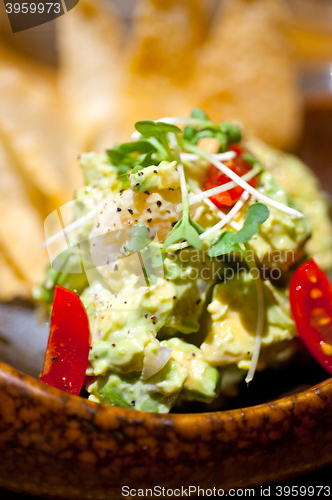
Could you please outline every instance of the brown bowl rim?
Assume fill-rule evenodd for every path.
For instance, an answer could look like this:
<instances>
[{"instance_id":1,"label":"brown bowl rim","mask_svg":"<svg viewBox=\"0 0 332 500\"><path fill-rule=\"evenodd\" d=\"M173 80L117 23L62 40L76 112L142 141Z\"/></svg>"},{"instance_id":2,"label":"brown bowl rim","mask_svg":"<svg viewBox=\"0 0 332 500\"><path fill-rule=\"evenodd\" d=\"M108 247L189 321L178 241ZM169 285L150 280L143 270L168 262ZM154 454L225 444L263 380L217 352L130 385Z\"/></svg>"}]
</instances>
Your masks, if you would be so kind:
<instances>
[{"instance_id":1,"label":"brown bowl rim","mask_svg":"<svg viewBox=\"0 0 332 500\"><path fill-rule=\"evenodd\" d=\"M123 457L124 463L132 458L133 474L137 463L137 452L143 439L147 443L146 452L155 451L155 442L159 444L158 452L148 458L144 470L149 470L150 481L158 479L173 487L181 480L185 484L195 477L204 484L221 481L225 491L233 487L256 487L293 477L332 464L332 376L312 387L295 394L257 405L237 409L199 413L159 414L128 409L96 403L49 386L5 364L0 362L0 437L1 444L1 416L7 411L2 401L4 395L29 409L33 403L39 408L44 404L47 417L52 418L65 429L73 419L88 424L81 433L93 440L97 429L97 439L111 439L115 432L128 436L119 445L119 450L128 445L128 456ZM17 488L17 482L10 482L10 472L2 471L0 462L0 487L22 491L26 493L49 496L46 478L44 485L32 483L26 474ZM66 473L61 470L59 484L53 498L75 498L73 485L68 483ZM108 484L109 491L113 491L111 499L121 498L121 475ZM202 477L200 451L203 445L206 456L203 462L209 464L208 473ZM86 472L83 464L75 472L83 485ZM78 464L85 451L83 444L71 462ZM107 458L110 466L121 471L123 466L113 464L113 451ZM172 454L166 460L171 472L165 471L165 449ZM16 421L20 434L27 422ZM94 490L95 499L104 498L101 491ZM88 487L84 486L77 498L91 498L83 496ZM182 467L180 475L170 473ZM30 417L38 422L38 414ZM21 446L20 441L15 441L17 446ZM221 473L220 464L224 467ZM238 470L242 471L239 478Z\"/></svg>"}]
</instances>

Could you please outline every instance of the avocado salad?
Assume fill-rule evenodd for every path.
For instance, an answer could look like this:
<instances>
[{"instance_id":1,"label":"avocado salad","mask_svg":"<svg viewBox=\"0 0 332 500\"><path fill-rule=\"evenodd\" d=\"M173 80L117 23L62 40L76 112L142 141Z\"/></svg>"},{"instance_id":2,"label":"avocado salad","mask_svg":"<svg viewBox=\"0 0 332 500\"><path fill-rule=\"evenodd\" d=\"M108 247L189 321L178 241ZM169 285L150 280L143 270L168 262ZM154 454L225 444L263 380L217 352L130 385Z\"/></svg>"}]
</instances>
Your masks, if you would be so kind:
<instances>
[{"instance_id":1,"label":"avocado salad","mask_svg":"<svg viewBox=\"0 0 332 500\"><path fill-rule=\"evenodd\" d=\"M233 123L214 124L200 108L195 108L189 118L177 117L137 122L131 141L114 147L103 154L88 152L79 157L86 187L75 192L70 223L58 232L48 232L46 242L51 260L45 279L34 291L35 298L51 311L56 285L75 292L83 303L88 319L90 334L88 357L84 366L84 385L90 400L104 404L163 414L189 400L210 404L243 380L250 383L256 372L272 367L276 368L296 354L298 332L290 309L289 284L294 271L307 259L313 257L324 271L332 267L332 234L327 204L312 173L298 158L275 150L253 138L246 138L239 126ZM59 355L52 354L51 365L59 361Z\"/></svg>"}]
</instances>

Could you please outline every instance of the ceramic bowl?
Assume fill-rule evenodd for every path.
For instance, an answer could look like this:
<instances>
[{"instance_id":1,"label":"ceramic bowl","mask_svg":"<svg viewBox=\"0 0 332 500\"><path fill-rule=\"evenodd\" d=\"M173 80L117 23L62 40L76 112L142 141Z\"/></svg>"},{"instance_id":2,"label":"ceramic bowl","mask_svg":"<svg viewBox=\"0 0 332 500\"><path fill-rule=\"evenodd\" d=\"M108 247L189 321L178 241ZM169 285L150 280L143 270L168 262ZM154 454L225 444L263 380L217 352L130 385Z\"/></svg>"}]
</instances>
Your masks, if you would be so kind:
<instances>
[{"instance_id":1,"label":"ceramic bowl","mask_svg":"<svg viewBox=\"0 0 332 500\"><path fill-rule=\"evenodd\" d=\"M225 411L201 413L160 415L100 405L45 385L5 364L0 362L0 487L30 494L65 499L119 499L130 495L130 489L141 489L158 487L173 490L174 495L191 486L191 496L198 495L198 487L205 490L199 496L212 494L208 490L215 488L215 496L222 489L255 487L281 480L332 464L332 379L328 379L315 386L293 395L255 406ZM332 107L313 110L306 121L302 142L302 155L320 176L325 189L331 189L331 159ZM5 360L12 364L11 352ZM41 336L38 345L47 340ZM153 495L145 492L144 497Z\"/></svg>"},{"instance_id":2,"label":"ceramic bowl","mask_svg":"<svg viewBox=\"0 0 332 500\"><path fill-rule=\"evenodd\" d=\"M253 487L303 473L332 463L332 379L327 380L313 388L273 402L247 408L222 412L160 415L100 405L45 385L4 364L0 364L0 487L40 495L70 499L119 499L132 488L136 490L160 486L166 489L186 488L223 489Z\"/></svg>"}]
</instances>

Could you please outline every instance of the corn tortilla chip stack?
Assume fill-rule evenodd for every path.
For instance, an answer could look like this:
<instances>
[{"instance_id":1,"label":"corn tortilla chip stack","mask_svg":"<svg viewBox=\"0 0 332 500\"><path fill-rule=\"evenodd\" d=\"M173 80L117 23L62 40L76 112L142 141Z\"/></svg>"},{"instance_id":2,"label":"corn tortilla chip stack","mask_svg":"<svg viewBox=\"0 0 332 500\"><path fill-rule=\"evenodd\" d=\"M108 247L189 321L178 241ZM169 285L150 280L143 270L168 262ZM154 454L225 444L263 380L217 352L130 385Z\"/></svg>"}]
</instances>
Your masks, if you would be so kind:
<instances>
[{"instance_id":1,"label":"corn tortilla chip stack","mask_svg":"<svg viewBox=\"0 0 332 500\"><path fill-rule=\"evenodd\" d=\"M26 280L28 286L31 289L35 282L43 276L44 267L47 262L47 250L39 251L39 246L42 242L44 237L43 223L37 210L32 204L22 179L16 172L11 159L3 144L0 141L0 175L1 179L0 188L0 211L1 215L0 226L0 241L1 249L7 261L11 264L14 274L22 280Z\"/></svg>"},{"instance_id":2,"label":"corn tortilla chip stack","mask_svg":"<svg viewBox=\"0 0 332 500\"><path fill-rule=\"evenodd\" d=\"M166 2L162 0L141 0L137 5L133 20L133 30L125 58L128 70L123 87L123 96L121 110L125 118L123 123L124 137L133 131L133 125L138 117L154 119L170 115L185 116L190 112L190 105L186 98L186 91L191 79L194 59L194 53L203 42L208 28L208 8L210 2L201 2L197 0L173 0Z\"/></svg>"},{"instance_id":3,"label":"corn tortilla chip stack","mask_svg":"<svg viewBox=\"0 0 332 500\"><path fill-rule=\"evenodd\" d=\"M283 11L276 0L226 0L224 8L216 15L208 42L202 48L197 56L195 81L191 89L191 102L200 105L213 120L220 121L232 119L240 120L248 130L276 147L289 147L297 137L300 123L300 106L295 77L295 66L292 54L292 47L285 32L285 20Z\"/></svg>"},{"instance_id":4,"label":"corn tortilla chip stack","mask_svg":"<svg viewBox=\"0 0 332 500\"><path fill-rule=\"evenodd\" d=\"M16 59L9 59L0 46L0 134L1 138L14 160L15 167L27 184L36 192L36 196L39 200L41 212L43 216L57 206L67 201L72 194L73 187L69 181L67 159L65 153L69 139L60 120L60 116L55 91L55 80L50 77L26 70L26 66L21 66Z\"/></svg>"},{"instance_id":5,"label":"corn tortilla chip stack","mask_svg":"<svg viewBox=\"0 0 332 500\"><path fill-rule=\"evenodd\" d=\"M174 84L181 87L186 85L190 79L193 62L193 51L202 44L207 32L207 16L202 2L195 0L171 0L167 2L160 0L142 0L138 3L134 18L134 25L132 38L129 49L130 69L133 74L146 78L157 76L167 79Z\"/></svg>"},{"instance_id":6,"label":"corn tortilla chip stack","mask_svg":"<svg viewBox=\"0 0 332 500\"><path fill-rule=\"evenodd\" d=\"M97 139L107 126L108 130L108 147L112 144L117 125L119 75L121 71L120 45L121 39L121 22L115 11L99 0L81 0L78 5L64 16L57 20L57 40L59 51L60 66L59 75L59 86L70 128L70 133L77 143L79 152L91 149Z\"/></svg>"}]
</instances>

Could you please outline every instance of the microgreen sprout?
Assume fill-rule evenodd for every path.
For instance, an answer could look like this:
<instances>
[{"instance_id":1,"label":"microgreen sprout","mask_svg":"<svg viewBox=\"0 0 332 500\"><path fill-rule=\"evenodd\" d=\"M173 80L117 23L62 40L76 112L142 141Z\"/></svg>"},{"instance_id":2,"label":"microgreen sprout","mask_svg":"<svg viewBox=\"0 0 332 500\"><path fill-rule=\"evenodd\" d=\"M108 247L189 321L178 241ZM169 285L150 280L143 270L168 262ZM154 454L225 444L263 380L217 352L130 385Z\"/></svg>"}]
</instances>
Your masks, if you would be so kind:
<instances>
[{"instance_id":1,"label":"microgreen sprout","mask_svg":"<svg viewBox=\"0 0 332 500\"><path fill-rule=\"evenodd\" d=\"M183 148L189 151L198 155L202 158L210 162L215 166L238 185L248 192L252 195L259 199L267 205L271 206L291 215L297 218L303 218L304 214L292 208L274 200L263 194L258 191L245 181L229 168L224 164L218 160L212 155L208 153L202 149L188 142L183 140L182 144Z\"/></svg>"},{"instance_id":2,"label":"microgreen sprout","mask_svg":"<svg viewBox=\"0 0 332 500\"><path fill-rule=\"evenodd\" d=\"M236 251L241 251L240 243L247 243L259 230L259 226L265 222L269 216L269 211L266 205L260 203L256 203L249 206L243 226L238 232L225 232L218 238L209 251L209 256L214 257Z\"/></svg>"},{"instance_id":3,"label":"microgreen sprout","mask_svg":"<svg viewBox=\"0 0 332 500\"><path fill-rule=\"evenodd\" d=\"M170 141L173 148L173 154L178 164L177 167L180 177L182 197L183 214L181 219L177 223L164 242L164 246L167 247L177 242L184 240L193 247L199 250L202 248L202 242L199 237L204 231L200 226L191 219L189 211L189 204L188 193L184 171L183 166L181 162L176 134L170 133Z\"/></svg>"}]
</instances>

